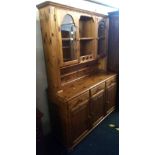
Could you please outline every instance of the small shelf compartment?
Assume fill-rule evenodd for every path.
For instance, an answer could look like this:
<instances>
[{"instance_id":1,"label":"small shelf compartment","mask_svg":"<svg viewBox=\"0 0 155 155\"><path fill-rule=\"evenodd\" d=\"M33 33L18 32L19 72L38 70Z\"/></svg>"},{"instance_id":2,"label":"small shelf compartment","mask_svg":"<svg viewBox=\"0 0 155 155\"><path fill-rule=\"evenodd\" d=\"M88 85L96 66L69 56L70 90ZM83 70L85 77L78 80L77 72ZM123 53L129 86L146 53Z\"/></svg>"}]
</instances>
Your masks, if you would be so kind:
<instances>
[{"instance_id":1,"label":"small shelf compartment","mask_svg":"<svg viewBox=\"0 0 155 155\"><path fill-rule=\"evenodd\" d=\"M80 44L80 62L84 62L89 60L91 59L87 56L89 55L93 55L93 53L95 49L95 23L92 17L88 16L80 16L79 22L79 26L80 40L79 38Z\"/></svg>"},{"instance_id":2,"label":"small shelf compartment","mask_svg":"<svg viewBox=\"0 0 155 155\"><path fill-rule=\"evenodd\" d=\"M80 38L94 37L95 27L94 28L95 24L93 18L88 16L81 16L79 22L79 26Z\"/></svg>"},{"instance_id":3,"label":"small shelf compartment","mask_svg":"<svg viewBox=\"0 0 155 155\"><path fill-rule=\"evenodd\" d=\"M82 56L89 55L93 53L94 48L93 44L94 46L94 40L80 40L80 56Z\"/></svg>"}]
</instances>

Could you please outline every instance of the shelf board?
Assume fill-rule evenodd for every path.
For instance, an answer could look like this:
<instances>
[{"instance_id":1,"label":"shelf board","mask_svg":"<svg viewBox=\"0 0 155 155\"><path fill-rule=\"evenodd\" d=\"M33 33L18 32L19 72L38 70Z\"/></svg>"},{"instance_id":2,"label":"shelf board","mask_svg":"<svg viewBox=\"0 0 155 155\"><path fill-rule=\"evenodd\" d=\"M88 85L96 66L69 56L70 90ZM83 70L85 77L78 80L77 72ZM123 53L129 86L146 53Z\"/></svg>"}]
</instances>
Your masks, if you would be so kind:
<instances>
[{"instance_id":1,"label":"shelf board","mask_svg":"<svg viewBox=\"0 0 155 155\"><path fill-rule=\"evenodd\" d=\"M73 40L73 38L62 38L63 41L69 41Z\"/></svg>"},{"instance_id":2,"label":"shelf board","mask_svg":"<svg viewBox=\"0 0 155 155\"><path fill-rule=\"evenodd\" d=\"M80 40L92 40L96 38L93 37L81 37Z\"/></svg>"}]
</instances>

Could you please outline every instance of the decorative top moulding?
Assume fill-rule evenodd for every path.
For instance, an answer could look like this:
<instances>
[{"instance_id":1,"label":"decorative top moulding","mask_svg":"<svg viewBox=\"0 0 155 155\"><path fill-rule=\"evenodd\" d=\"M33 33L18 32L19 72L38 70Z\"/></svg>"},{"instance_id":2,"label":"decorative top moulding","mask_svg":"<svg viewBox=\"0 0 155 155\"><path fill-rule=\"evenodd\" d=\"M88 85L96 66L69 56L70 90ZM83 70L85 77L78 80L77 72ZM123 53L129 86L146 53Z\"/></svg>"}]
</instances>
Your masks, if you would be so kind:
<instances>
[{"instance_id":1,"label":"decorative top moulding","mask_svg":"<svg viewBox=\"0 0 155 155\"><path fill-rule=\"evenodd\" d=\"M38 4L36 7L39 9L43 8L47 6L52 6L65 9L68 9L80 12L84 13L93 14L97 16L106 17L108 16L106 15L95 12L90 11L77 8L74 7L61 4L49 1L45 1L45 2Z\"/></svg>"}]
</instances>

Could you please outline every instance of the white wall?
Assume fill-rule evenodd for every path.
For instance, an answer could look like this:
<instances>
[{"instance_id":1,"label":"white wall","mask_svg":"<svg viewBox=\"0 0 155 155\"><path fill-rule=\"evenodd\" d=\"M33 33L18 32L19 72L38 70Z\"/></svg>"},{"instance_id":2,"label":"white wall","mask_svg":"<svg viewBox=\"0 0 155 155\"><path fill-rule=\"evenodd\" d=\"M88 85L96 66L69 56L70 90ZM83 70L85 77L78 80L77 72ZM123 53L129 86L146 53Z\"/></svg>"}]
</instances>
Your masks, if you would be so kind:
<instances>
[{"instance_id":1,"label":"white wall","mask_svg":"<svg viewBox=\"0 0 155 155\"><path fill-rule=\"evenodd\" d=\"M40 26L39 15L37 10L36 15L37 15L36 22L36 101L37 107L43 114L42 122L43 130L43 131L45 135L49 133L50 133L51 129L50 127L49 110L48 105L46 92L47 84L47 80L45 66L44 56L43 49L41 33Z\"/></svg>"}]
</instances>

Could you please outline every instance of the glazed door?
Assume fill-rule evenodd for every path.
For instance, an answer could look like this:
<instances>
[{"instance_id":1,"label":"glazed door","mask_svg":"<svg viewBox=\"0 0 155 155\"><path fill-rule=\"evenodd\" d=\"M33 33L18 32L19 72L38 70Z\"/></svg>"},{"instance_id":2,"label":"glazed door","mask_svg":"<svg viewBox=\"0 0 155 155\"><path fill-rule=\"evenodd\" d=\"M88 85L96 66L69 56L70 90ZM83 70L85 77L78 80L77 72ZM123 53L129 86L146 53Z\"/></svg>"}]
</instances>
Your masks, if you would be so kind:
<instances>
[{"instance_id":1,"label":"glazed door","mask_svg":"<svg viewBox=\"0 0 155 155\"><path fill-rule=\"evenodd\" d=\"M60 66L64 66L73 64L78 63L77 43L77 24L75 19L76 17L74 12L65 10L57 9L55 9L55 16L58 39L57 42L59 47L58 48L59 57L60 61Z\"/></svg>"},{"instance_id":2,"label":"glazed door","mask_svg":"<svg viewBox=\"0 0 155 155\"><path fill-rule=\"evenodd\" d=\"M89 104L88 100L85 101L79 104L73 108L71 110L70 116L71 126L70 131L71 129L71 142L76 143L76 142L78 139L79 138L87 132L89 127Z\"/></svg>"},{"instance_id":3,"label":"glazed door","mask_svg":"<svg viewBox=\"0 0 155 155\"><path fill-rule=\"evenodd\" d=\"M108 35L109 23L108 19L104 18L105 19L101 19L98 23L98 40L97 55L98 57L102 57L103 58L107 56L107 51L108 47L107 49L108 41Z\"/></svg>"},{"instance_id":4,"label":"glazed door","mask_svg":"<svg viewBox=\"0 0 155 155\"><path fill-rule=\"evenodd\" d=\"M105 22L106 21L102 20L99 22L98 29L98 44L97 55L105 57L106 53L105 44Z\"/></svg>"},{"instance_id":5,"label":"glazed door","mask_svg":"<svg viewBox=\"0 0 155 155\"><path fill-rule=\"evenodd\" d=\"M94 125L100 121L100 120L105 114L105 91L103 90L93 96L91 98L91 104L90 108L91 118L92 116L91 120L93 125Z\"/></svg>"},{"instance_id":6,"label":"glazed door","mask_svg":"<svg viewBox=\"0 0 155 155\"><path fill-rule=\"evenodd\" d=\"M106 112L108 113L115 107L116 99L116 83L115 82L113 83L107 87L106 92Z\"/></svg>"}]
</instances>

